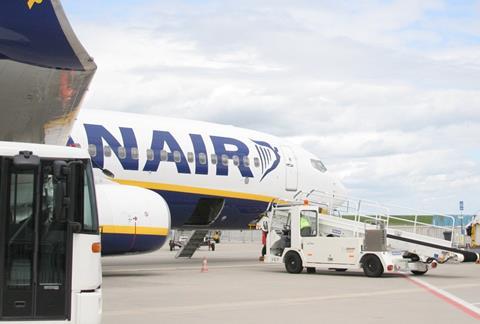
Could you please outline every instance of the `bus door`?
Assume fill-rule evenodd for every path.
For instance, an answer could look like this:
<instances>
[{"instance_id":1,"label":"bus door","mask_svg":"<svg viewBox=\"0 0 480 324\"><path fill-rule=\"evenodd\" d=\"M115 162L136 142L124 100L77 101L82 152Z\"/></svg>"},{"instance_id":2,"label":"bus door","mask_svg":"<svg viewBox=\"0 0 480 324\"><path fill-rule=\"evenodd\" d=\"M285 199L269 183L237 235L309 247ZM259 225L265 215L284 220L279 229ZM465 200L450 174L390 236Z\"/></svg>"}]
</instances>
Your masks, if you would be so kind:
<instances>
[{"instance_id":1,"label":"bus door","mask_svg":"<svg viewBox=\"0 0 480 324\"><path fill-rule=\"evenodd\" d=\"M2 262L0 270L1 286L0 319L70 319L72 233L65 217L66 191L66 181L56 178L53 161L40 162L37 157L36 163L30 162L26 164L16 163L17 157L13 159L1 158L0 196L1 214L0 223L0 258Z\"/></svg>"}]
</instances>

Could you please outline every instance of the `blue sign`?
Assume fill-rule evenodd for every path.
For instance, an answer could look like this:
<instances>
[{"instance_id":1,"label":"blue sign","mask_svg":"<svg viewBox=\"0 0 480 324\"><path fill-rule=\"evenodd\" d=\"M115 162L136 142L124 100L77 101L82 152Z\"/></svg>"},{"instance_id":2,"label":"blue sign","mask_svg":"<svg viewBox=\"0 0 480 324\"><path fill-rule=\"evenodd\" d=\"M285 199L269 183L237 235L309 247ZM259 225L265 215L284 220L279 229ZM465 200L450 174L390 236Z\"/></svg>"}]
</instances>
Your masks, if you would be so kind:
<instances>
[{"instance_id":1,"label":"blue sign","mask_svg":"<svg viewBox=\"0 0 480 324\"><path fill-rule=\"evenodd\" d=\"M460 201L459 203L459 207L460 211L463 211L464 209L464 201Z\"/></svg>"}]
</instances>

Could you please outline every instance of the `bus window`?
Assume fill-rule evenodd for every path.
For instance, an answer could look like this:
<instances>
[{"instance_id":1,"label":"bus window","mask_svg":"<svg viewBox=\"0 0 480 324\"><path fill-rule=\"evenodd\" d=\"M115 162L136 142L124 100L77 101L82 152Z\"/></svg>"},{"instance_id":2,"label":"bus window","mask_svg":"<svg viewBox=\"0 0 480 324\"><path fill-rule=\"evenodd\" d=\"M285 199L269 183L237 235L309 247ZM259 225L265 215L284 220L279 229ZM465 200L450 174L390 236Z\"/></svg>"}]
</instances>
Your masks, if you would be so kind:
<instances>
[{"instance_id":1,"label":"bus window","mask_svg":"<svg viewBox=\"0 0 480 324\"><path fill-rule=\"evenodd\" d=\"M95 198L93 191L92 193L93 180L90 167L85 169L87 169L84 176L84 199L83 210L84 214L83 215L83 232L97 233L98 228L96 211Z\"/></svg>"}]
</instances>

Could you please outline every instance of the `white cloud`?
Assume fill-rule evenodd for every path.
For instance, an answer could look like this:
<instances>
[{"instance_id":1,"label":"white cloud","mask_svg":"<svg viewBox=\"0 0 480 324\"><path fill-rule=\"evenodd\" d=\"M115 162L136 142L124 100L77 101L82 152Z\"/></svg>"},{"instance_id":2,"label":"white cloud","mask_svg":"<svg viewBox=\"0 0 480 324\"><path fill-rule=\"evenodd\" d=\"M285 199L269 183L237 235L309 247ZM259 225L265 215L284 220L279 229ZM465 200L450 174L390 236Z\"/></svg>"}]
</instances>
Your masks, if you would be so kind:
<instances>
[{"instance_id":1,"label":"white cloud","mask_svg":"<svg viewBox=\"0 0 480 324\"><path fill-rule=\"evenodd\" d=\"M455 212L458 200L463 198L470 213L480 209L480 159L478 139L480 135L480 45L476 37L480 28L477 10L449 16L448 11L461 9L440 1L409 1L383 1L319 3L306 1L290 2L286 1L242 2L233 1L196 3L167 2L136 9L121 21L110 20L106 23L77 17L74 26L85 46L95 58L99 68L85 104L87 108L110 109L207 120L256 129L291 138L320 156L337 173L356 196Z\"/></svg>"}]
</instances>

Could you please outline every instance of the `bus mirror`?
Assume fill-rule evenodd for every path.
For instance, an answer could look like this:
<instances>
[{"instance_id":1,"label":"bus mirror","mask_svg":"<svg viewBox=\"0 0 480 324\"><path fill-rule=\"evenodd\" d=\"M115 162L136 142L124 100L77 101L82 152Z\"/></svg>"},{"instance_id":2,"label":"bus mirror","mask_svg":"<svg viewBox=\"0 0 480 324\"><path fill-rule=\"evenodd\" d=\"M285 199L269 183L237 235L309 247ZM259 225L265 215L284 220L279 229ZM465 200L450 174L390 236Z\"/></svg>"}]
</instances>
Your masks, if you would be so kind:
<instances>
[{"instance_id":1,"label":"bus mirror","mask_svg":"<svg viewBox=\"0 0 480 324\"><path fill-rule=\"evenodd\" d=\"M53 161L54 190L55 199L54 212L55 218L57 222L66 222L66 208L69 208L70 204L70 200L67 194L67 176L70 172L67 162L61 160Z\"/></svg>"},{"instance_id":2,"label":"bus mirror","mask_svg":"<svg viewBox=\"0 0 480 324\"><path fill-rule=\"evenodd\" d=\"M81 223L72 221L71 222L70 220L69 225L73 233L80 233L82 229L82 227Z\"/></svg>"},{"instance_id":3,"label":"bus mirror","mask_svg":"<svg viewBox=\"0 0 480 324\"><path fill-rule=\"evenodd\" d=\"M53 173L55 180L59 181L61 180L65 180L66 177L69 173L70 169L68 168L68 164L64 161L54 161L53 164Z\"/></svg>"},{"instance_id":4,"label":"bus mirror","mask_svg":"<svg viewBox=\"0 0 480 324\"><path fill-rule=\"evenodd\" d=\"M83 218L83 181L84 173L83 164L78 161L72 161L68 163L68 190L67 195L70 199L67 218L69 222L73 222Z\"/></svg>"},{"instance_id":5,"label":"bus mirror","mask_svg":"<svg viewBox=\"0 0 480 324\"><path fill-rule=\"evenodd\" d=\"M14 156L13 160L13 164L16 169L23 170L35 169L36 168L40 165L40 158L32 153L31 151L20 151L18 155Z\"/></svg>"},{"instance_id":6,"label":"bus mirror","mask_svg":"<svg viewBox=\"0 0 480 324\"><path fill-rule=\"evenodd\" d=\"M54 214L56 221L60 222L64 222L66 219L65 210L66 204L68 205L69 201L65 195L66 193L66 186L65 179L58 179L55 184L54 187L54 202L55 200L54 209Z\"/></svg>"}]
</instances>

